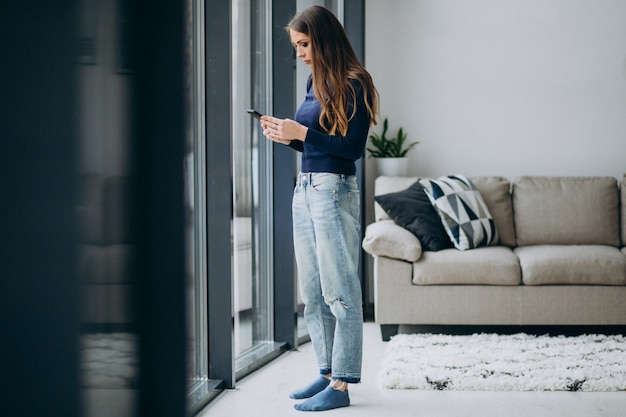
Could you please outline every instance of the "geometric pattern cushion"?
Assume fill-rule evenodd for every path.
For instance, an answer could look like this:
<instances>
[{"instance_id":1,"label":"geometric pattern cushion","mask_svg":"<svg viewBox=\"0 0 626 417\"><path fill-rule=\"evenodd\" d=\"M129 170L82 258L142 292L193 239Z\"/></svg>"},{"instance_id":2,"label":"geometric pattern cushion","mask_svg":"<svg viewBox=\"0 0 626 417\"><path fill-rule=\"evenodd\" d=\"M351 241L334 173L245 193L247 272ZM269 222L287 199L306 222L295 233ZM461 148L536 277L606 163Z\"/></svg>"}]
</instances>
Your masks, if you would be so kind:
<instances>
[{"instance_id":1,"label":"geometric pattern cushion","mask_svg":"<svg viewBox=\"0 0 626 417\"><path fill-rule=\"evenodd\" d=\"M498 243L498 235L494 221L481 195L469 178L461 175L441 177L436 179L424 179L420 180L426 194L437 211L445 229L457 249L466 250Z\"/></svg>"}]
</instances>

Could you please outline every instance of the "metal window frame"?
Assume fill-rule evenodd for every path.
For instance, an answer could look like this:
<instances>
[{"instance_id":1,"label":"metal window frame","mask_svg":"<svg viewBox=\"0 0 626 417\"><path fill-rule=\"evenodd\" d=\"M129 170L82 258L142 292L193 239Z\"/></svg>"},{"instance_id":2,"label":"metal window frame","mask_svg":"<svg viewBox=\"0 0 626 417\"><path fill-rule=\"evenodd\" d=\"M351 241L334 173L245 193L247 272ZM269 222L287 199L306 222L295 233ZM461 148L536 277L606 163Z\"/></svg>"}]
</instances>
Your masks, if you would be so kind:
<instances>
[{"instance_id":1,"label":"metal window frame","mask_svg":"<svg viewBox=\"0 0 626 417\"><path fill-rule=\"evenodd\" d=\"M297 333L296 288L292 228L291 198L297 174L294 153L292 149L280 144L274 144L273 163L273 213L274 219L281 219L274 223L274 245L280 242L281 249L274 252L274 333L276 342L283 342L294 348L298 346ZM296 12L296 0L274 0L272 7L272 21L277 22L284 22L284 24L274 24L272 32L272 82L274 87L272 91L273 115L292 115L295 108L295 56L290 42L285 39L287 35L283 27Z\"/></svg>"},{"instance_id":2,"label":"metal window frame","mask_svg":"<svg viewBox=\"0 0 626 417\"><path fill-rule=\"evenodd\" d=\"M214 0L206 3L205 12L206 124L206 155L207 171L206 190L207 212L207 262L208 292L207 296L208 324L209 380L223 380L223 388L232 388L234 384L234 362L233 351L231 263L223 261L230 259L232 251L231 234L231 221L232 217L231 194L232 151L231 146L231 105L231 46L230 42L231 24L231 6L229 0Z\"/></svg>"}]
</instances>

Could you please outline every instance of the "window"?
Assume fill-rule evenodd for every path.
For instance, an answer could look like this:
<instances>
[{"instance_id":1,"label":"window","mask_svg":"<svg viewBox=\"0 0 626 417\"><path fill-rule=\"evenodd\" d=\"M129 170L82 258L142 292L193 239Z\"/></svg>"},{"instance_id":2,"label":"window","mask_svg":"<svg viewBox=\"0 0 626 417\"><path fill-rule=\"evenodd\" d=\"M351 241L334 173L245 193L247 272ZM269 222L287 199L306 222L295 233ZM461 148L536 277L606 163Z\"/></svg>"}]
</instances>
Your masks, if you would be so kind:
<instances>
[{"instance_id":1,"label":"window","mask_svg":"<svg viewBox=\"0 0 626 417\"><path fill-rule=\"evenodd\" d=\"M130 106L135 80L130 72L128 53L122 46L129 43L129 4L125 1L98 2L83 0L80 2L79 33L82 48L77 69L80 103L78 117L80 149L79 162L81 236L78 243L78 270L81 280L83 333L80 337L82 406L83 415L130 415L137 406L137 392L139 380L136 299L137 279L134 268L137 262L137 237L132 227L135 222L132 197L136 182L131 150L134 138L131 133L131 122L134 118Z\"/></svg>"},{"instance_id":2,"label":"window","mask_svg":"<svg viewBox=\"0 0 626 417\"><path fill-rule=\"evenodd\" d=\"M259 122L247 114L246 109L253 107L265 114L271 113L271 0L234 0L232 4L232 90L233 220L232 235L233 295L235 369L239 377L259 365L259 359L275 351L273 317L274 308L273 295L273 277L272 154L272 145L262 136Z\"/></svg>"},{"instance_id":3,"label":"window","mask_svg":"<svg viewBox=\"0 0 626 417\"><path fill-rule=\"evenodd\" d=\"M185 40L186 96L186 155L184 163L185 187L185 218L187 309L187 332L188 338L187 371L191 405L201 402L212 389L217 385L217 381L209 381L208 374L209 360L207 322L208 315L207 304L207 285L206 192L206 144L205 109L204 22L204 2L199 0L186 0Z\"/></svg>"},{"instance_id":4,"label":"window","mask_svg":"<svg viewBox=\"0 0 626 417\"><path fill-rule=\"evenodd\" d=\"M308 336L297 300L295 268L291 240L290 202L297 168L295 152L281 145L277 146L263 138L259 122L246 113L249 108L283 117L293 117L297 104L295 87L303 96L308 68L294 70L295 55L283 27L295 12L291 0L219 0L212 2L187 0L187 143L186 174L187 240L188 364L189 399L192 412L221 388L233 387L236 381L278 355L282 346L294 347ZM338 1L322 3L338 11Z\"/></svg>"}]
</instances>

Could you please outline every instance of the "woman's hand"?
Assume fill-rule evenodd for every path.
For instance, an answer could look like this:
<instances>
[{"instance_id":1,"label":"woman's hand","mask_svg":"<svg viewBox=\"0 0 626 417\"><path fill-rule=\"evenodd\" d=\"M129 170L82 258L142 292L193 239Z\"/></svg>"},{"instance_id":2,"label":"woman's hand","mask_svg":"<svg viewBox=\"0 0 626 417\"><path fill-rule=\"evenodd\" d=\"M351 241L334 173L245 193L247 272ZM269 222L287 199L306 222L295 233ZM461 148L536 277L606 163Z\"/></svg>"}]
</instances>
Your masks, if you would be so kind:
<instances>
[{"instance_id":1,"label":"woman's hand","mask_svg":"<svg viewBox=\"0 0 626 417\"><path fill-rule=\"evenodd\" d=\"M292 140L297 140L304 141L308 128L295 121L288 119L281 119L268 116L263 116L261 119L261 123L263 130L263 135L272 141L284 144L289 145Z\"/></svg>"}]
</instances>

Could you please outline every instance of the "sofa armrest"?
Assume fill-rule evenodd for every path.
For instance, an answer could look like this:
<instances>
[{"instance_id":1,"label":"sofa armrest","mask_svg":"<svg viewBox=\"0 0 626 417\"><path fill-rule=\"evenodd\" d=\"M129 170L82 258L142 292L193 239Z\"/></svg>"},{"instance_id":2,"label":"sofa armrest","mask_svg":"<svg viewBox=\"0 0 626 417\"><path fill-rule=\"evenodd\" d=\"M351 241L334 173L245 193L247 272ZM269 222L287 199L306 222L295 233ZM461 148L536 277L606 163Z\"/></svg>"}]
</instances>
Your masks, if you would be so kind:
<instances>
[{"instance_id":1,"label":"sofa armrest","mask_svg":"<svg viewBox=\"0 0 626 417\"><path fill-rule=\"evenodd\" d=\"M365 251L374 256L383 256L391 258L403 260L409 262L414 262L420 259L422 252L421 244L417 237L403 227L399 226L391 220L382 220L373 223L367 226L362 246Z\"/></svg>"}]
</instances>

